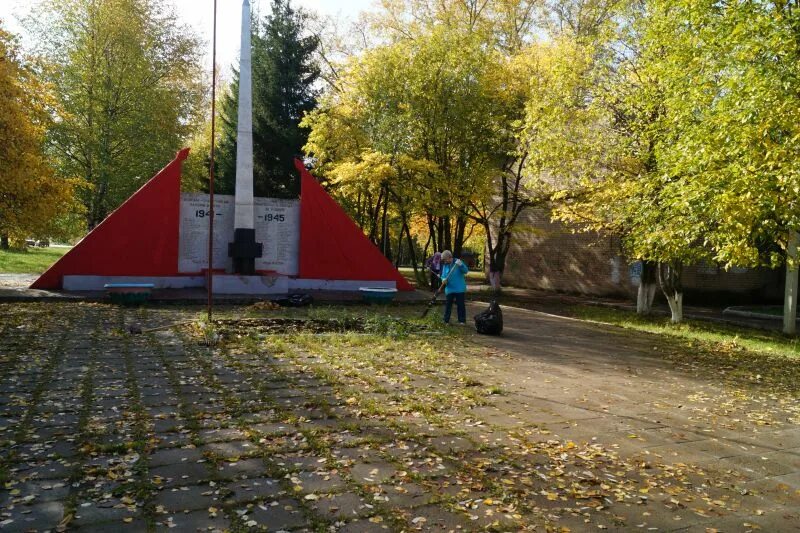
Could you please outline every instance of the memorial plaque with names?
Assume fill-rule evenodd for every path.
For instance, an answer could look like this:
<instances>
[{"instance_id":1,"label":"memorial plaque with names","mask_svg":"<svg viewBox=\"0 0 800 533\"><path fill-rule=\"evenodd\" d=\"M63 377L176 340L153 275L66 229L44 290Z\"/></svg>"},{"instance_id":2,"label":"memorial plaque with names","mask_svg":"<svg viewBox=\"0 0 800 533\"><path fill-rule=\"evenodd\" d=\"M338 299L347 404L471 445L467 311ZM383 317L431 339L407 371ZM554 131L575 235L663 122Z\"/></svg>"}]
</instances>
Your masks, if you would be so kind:
<instances>
[{"instance_id":1,"label":"memorial plaque with names","mask_svg":"<svg viewBox=\"0 0 800 533\"><path fill-rule=\"evenodd\" d=\"M297 275L299 262L299 200L290 200L267 198L254 198L254 222L257 241L263 244L263 256L256 259L255 270L276 272L283 275ZM207 268L208 229L210 206L208 194L199 193L182 193L181 198L179 247L179 273L199 273ZM213 265L215 269L231 270L231 260L228 256L228 245L233 239L234 209L234 197L229 195L215 195L215 212Z\"/></svg>"},{"instance_id":2,"label":"memorial plaque with names","mask_svg":"<svg viewBox=\"0 0 800 533\"><path fill-rule=\"evenodd\" d=\"M181 193L179 247L179 259L178 272L183 273L199 273L207 268L208 236L210 209L209 195L200 193ZM215 269L228 269L230 264L227 252L227 248L233 231L233 196L215 195L215 213L214 236L213 265Z\"/></svg>"},{"instance_id":3,"label":"memorial plaque with names","mask_svg":"<svg viewBox=\"0 0 800 533\"><path fill-rule=\"evenodd\" d=\"M263 254L261 258L257 258L255 264L256 270L273 271L287 275L297 275L299 266L299 201L259 197L254 200L254 210L256 241L262 243L263 249Z\"/></svg>"}]
</instances>

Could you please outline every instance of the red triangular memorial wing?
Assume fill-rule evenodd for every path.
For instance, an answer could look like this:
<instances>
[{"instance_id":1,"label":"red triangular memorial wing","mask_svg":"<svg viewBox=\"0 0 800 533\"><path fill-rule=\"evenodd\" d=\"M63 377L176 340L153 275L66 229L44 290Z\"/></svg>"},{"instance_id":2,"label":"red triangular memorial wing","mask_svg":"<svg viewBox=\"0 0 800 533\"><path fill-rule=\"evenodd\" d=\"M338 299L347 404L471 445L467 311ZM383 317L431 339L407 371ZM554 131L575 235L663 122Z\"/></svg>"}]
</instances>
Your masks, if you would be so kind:
<instances>
[{"instance_id":1,"label":"red triangular memorial wing","mask_svg":"<svg viewBox=\"0 0 800 533\"><path fill-rule=\"evenodd\" d=\"M144 185L41 276L31 287L35 289L61 289L64 275L131 276L178 276L178 265L181 165L188 155L189 149L184 149L178 153L175 159Z\"/></svg>"},{"instance_id":2,"label":"red triangular memorial wing","mask_svg":"<svg viewBox=\"0 0 800 533\"><path fill-rule=\"evenodd\" d=\"M407 281L369 240L360 229L328 194L305 168L301 161L297 160L295 164L301 176L299 277L305 279L379 281L395 281L398 290L410 291L414 289Z\"/></svg>"}]
</instances>

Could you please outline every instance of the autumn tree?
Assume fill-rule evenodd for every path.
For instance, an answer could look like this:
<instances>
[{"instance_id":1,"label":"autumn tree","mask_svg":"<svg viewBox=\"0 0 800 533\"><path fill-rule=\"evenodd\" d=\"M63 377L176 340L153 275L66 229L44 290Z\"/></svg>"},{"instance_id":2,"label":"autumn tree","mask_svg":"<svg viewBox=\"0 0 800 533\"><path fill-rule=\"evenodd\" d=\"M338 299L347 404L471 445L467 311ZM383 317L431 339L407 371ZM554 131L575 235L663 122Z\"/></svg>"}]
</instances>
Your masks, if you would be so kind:
<instances>
[{"instance_id":1,"label":"autumn tree","mask_svg":"<svg viewBox=\"0 0 800 533\"><path fill-rule=\"evenodd\" d=\"M794 1L734 2L726 3L652 0L645 42L650 71L661 81L666 113L661 122L668 133L658 147L658 156L666 179L671 179L681 191L674 197L677 212L672 224L681 228L702 227L702 244L713 252L712 259L723 266L778 266L787 262L789 282L796 277L793 254L800 225L800 37L800 10ZM785 327L793 331L795 310L788 306ZM789 290L787 301L796 301L796 283L793 295Z\"/></svg>"},{"instance_id":2,"label":"autumn tree","mask_svg":"<svg viewBox=\"0 0 800 533\"><path fill-rule=\"evenodd\" d=\"M181 180L181 190L185 192L198 192L206 190L208 186L210 164L211 140L211 123L210 119L201 123L188 140L187 144L190 149L189 154L182 167ZM219 143L220 137L220 133L218 129L216 132L216 142Z\"/></svg>"},{"instance_id":3,"label":"autumn tree","mask_svg":"<svg viewBox=\"0 0 800 533\"><path fill-rule=\"evenodd\" d=\"M646 69L641 48L641 34L647 13L645 3L600 2L561 4L556 13L562 20L559 37L532 58L535 68L526 118L526 141L529 145L531 173L553 191L553 216L577 229L619 236L625 255L643 264L637 308L640 313L649 313L658 279L677 323L682 318L682 291L680 276L684 262L700 260L707 252L697 241L699 226L680 227L673 225L676 195L680 195L672 180L664 180L656 149L666 133L661 121L664 111L662 91L657 77Z\"/></svg>"},{"instance_id":4,"label":"autumn tree","mask_svg":"<svg viewBox=\"0 0 800 533\"><path fill-rule=\"evenodd\" d=\"M399 67L404 59L397 49L383 48L369 52L342 69L338 82L340 89L325 96L319 109L308 115L304 122L311 130L307 149L315 158L318 172L326 178L342 203L350 212L371 240L387 257L391 257L392 223L398 215L401 219L398 234L403 235L402 227L409 228L412 217L422 214L425 203L425 190L417 186L426 178L413 168L423 173L436 171L434 163L410 156L412 131L406 114L401 111L408 86L406 78L384 75ZM379 69L386 69L382 75Z\"/></svg>"},{"instance_id":5,"label":"autumn tree","mask_svg":"<svg viewBox=\"0 0 800 533\"><path fill-rule=\"evenodd\" d=\"M390 179L381 179L372 193L375 201L367 231L380 246L387 233L384 222L392 208L393 198L413 199L414 213L403 210L405 219L417 213L425 218L436 248L451 248L458 254L474 223L469 216L472 201L490 193L490 174L499 168L498 160L502 155L498 126L504 122L489 75L497 60L495 52L485 47L479 36L440 27L414 39L402 40L379 47L351 60L338 80L341 89L328 94L320 109L310 115L306 122L312 129L307 150L318 159L321 171L339 175L348 168L353 178L376 185L363 163L370 161L388 161L403 183ZM415 161L414 171L409 172L408 161Z\"/></svg>"},{"instance_id":6,"label":"autumn tree","mask_svg":"<svg viewBox=\"0 0 800 533\"><path fill-rule=\"evenodd\" d=\"M436 172L416 175L420 181L410 188L419 217L411 226L426 229L427 241L423 249L453 248L458 254L467 239L478 227L487 238L488 265L498 286L514 230L521 212L539 199L523 184L525 151L519 149L517 134L523 113L526 81L522 72L514 68L514 56L531 41L540 3L531 1L467 2L434 2L412 1L382 2L378 10L366 17L379 44L346 64L329 69L336 76L320 110L310 118L314 124L309 145L312 154L329 154L334 159L319 157L322 173L342 152L331 145L351 145L351 139L360 139L359 151L379 146L379 153L399 154L435 165ZM393 197L391 185L385 184L372 197L385 208L372 214L382 221L393 207L382 202ZM364 124L357 135L350 134L356 124ZM359 198L371 197L360 188ZM372 236L374 223L364 229ZM336 135L349 141L332 141Z\"/></svg>"},{"instance_id":7,"label":"autumn tree","mask_svg":"<svg viewBox=\"0 0 800 533\"><path fill-rule=\"evenodd\" d=\"M526 167L528 155L525 145L520 142L521 120L524 115L527 79L528 74L517 59L527 47L532 46L542 18L543 3L536 0L500 0L492 2L481 0L466 2L455 0L432 2L424 0L409 0L397 2L382 2L379 11L370 17L375 30L391 43L423 38L435 28L445 27L449 33L468 35L490 53L490 62L483 80L486 91L491 92L492 110L486 116L492 122L492 143L484 143L482 149L491 151L491 163L473 176L483 194L473 194L464 211L470 224L479 225L486 240L487 265L491 284L499 290L507 255L521 215L530 206L542 203L544 199L539 190L527 186L528 178ZM434 237L434 246L441 247L443 229L447 227L447 220L434 220L428 232Z\"/></svg>"},{"instance_id":8,"label":"autumn tree","mask_svg":"<svg viewBox=\"0 0 800 533\"><path fill-rule=\"evenodd\" d=\"M177 16L164 0L45 0L28 24L37 39L38 51L46 62L41 74L53 87L58 103L58 116L48 133L49 148L57 162L57 172L64 176L80 176L93 186L80 195L86 210L86 223L91 229L171 159L192 131L203 96L199 38L179 22Z\"/></svg>"},{"instance_id":9,"label":"autumn tree","mask_svg":"<svg viewBox=\"0 0 800 533\"><path fill-rule=\"evenodd\" d=\"M658 265L658 275L676 322L682 318L680 275L683 264L707 259L723 266L774 266L791 261L798 224L797 118L798 56L798 10L789 4L741 2L723 3L652 0L628 4L630 17L611 16L612 54L590 53L591 71L600 72L598 81L583 84L583 97L564 109L582 114L578 120L561 110L557 116L570 117L554 124L570 126L570 134L559 134L567 142L576 141L575 126L593 128L603 148L594 152L592 142L578 142L583 157L565 157L564 161L580 161L587 154L595 154L578 186L561 190L559 217L587 228L620 233L629 256ZM613 54L613 42L625 45ZM785 323L794 325L794 312Z\"/></svg>"},{"instance_id":10,"label":"autumn tree","mask_svg":"<svg viewBox=\"0 0 800 533\"><path fill-rule=\"evenodd\" d=\"M307 141L308 131L299 126L304 114L316 106L317 90L315 86L319 73L314 54L318 45L317 37L307 31L308 16L303 10L292 8L290 0L272 0L270 15L261 20L255 19L253 23L252 44L254 179L254 189L257 196L292 198L299 196L299 177L294 168L294 159L302 153L302 149ZM218 193L233 194L235 189L237 123L238 119L238 72L234 72L233 82L223 98L221 109L222 120L218 162Z\"/></svg>"},{"instance_id":11,"label":"autumn tree","mask_svg":"<svg viewBox=\"0 0 800 533\"><path fill-rule=\"evenodd\" d=\"M570 36L584 42L597 42L611 36L615 29L613 24L615 20L619 21L622 14L634 3L641 2L639 0L589 0L545 0L543 16L545 28L551 36Z\"/></svg>"},{"instance_id":12,"label":"autumn tree","mask_svg":"<svg viewBox=\"0 0 800 533\"><path fill-rule=\"evenodd\" d=\"M183 164L181 176L181 190L185 192L208 192L211 158L211 136L212 130L211 105L205 107L206 112L201 112L201 118L195 126L186 143L190 150L188 157ZM215 109L219 109L229 89L230 82L224 79L217 68L215 72L216 80L216 104ZM222 135L218 116L215 129L216 145L218 147Z\"/></svg>"},{"instance_id":13,"label":"autumn tree","mask_svg":"<svg viewBox=\"0 0 800 533\"><path fill-rule=\"evenodd\" d=\"M487 85L492 88L496 115L494 152L496 162L488 175L488 187L483 194L477 195L471 200L468 216L482 227L485 244L489 282L494 290L500 290L507 257L522 214L528 207L546 205L549 191L530 178L529 162L531 145L527 142L524 121L527 103L530 96L531 65L525 60L531 56L525 51L536 45L530 45L524 49L518 50L516 55L499 54L497 63L492 68Z\"/></svg>"},{"instance_id":14,"label":"autumn tree","mask_svg":"<svg viewBox=\"0 0 800 533\"><path fill-rule=\"evenodd\" d=\"M44 152L45 129L49 124L51 108L46 87L38 81L29 65L22 59L15 39L3 29L0 20L0 238L3 248L8 248L10 241L24 242L25 238L30 236L51 237L70 237L62 231L63 223L76 209L74 198L75 189L80 183L76 180L57 178Z\"/></svg>"},{"instance_id":15,"label":"autumn tree","mask_svg":"<svg viewBox=\"0 0 800 533\"><path fill-rule=\"evenodd\" d=\"M536 31L540 29L539 23L542 18L545 3L540 0L382 0L374 12L367 14L366 19L374 32L382 38L392 42L410 39L427 34L434 26L445 26L451 30L472 34L481 34L488 46L512 55L531 42Z\"/></svg>"}]
</instances>

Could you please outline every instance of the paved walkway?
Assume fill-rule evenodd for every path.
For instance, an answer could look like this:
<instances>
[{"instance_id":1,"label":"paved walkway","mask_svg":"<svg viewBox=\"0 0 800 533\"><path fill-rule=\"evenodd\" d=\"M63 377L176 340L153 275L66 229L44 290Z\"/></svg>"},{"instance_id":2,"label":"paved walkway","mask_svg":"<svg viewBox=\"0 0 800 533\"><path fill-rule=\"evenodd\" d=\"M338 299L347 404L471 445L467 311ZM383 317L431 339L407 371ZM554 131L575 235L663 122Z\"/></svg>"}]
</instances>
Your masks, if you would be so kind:
<instances>
[{"instance_id":1,"label":"paved walkway","mask_svg":"<svg viewBox=\"0 0 800 533\"><path fill-rule=\"evenodd\" d=\"M10 288L17 289L26 288L32 284L39 276L35 274L0 274L0 288Z\"/></svg>"},{"instance_id":2,"label":"paved walkway","mask_svg":"<svg viewBox=\"0 0 800 533\"><path fill-rule=\"evenodd\" d=\"M476 341L504 351L510 359L490 369L489 377L514 393L487 413L489 420L506 420L509 425L532 425L552 431L554 437L581 442L608 443L622 455L645 462L660 461L680 467L690 465L703 468L710 478L720 474L730 475L724 489L698 507L677 502L657 510L628 508L629 525L644 523L659 530L738 531L761 528L765 531L800 531L800 399L776 395L768 387L749 389L725 382L722 375L703 368L677 367L660 357L671 349L655 337L528 310L506 309L504 335L493 339L474 335ZM471 306L476 313L482 306Z\"/></svg>"},{"instance_id":3,"label":"paved walkway","mask_svg":"<svg viewBox=\"0 0 800 533\"><path fill-rule=\"evenodd\" d=\"M10 531L65 529L83 531L161 530L380 531L572 530L793 531L800 525L800 407L797 400L763 389L742 389L701 368L679 368L662 357L669 348L647 337L534 312L507 309L505 336L491 339L463 329L453 337L424 337L393 341L371 337L321 336L294 340L244 338L212 352L192 338L169 330L131 337L123 332L132 321L150 328L192 315L177 308L132 310L94 304L38 304L12 314L6 305L0 330L0 529Z\"/></svg>"}]
</instances>

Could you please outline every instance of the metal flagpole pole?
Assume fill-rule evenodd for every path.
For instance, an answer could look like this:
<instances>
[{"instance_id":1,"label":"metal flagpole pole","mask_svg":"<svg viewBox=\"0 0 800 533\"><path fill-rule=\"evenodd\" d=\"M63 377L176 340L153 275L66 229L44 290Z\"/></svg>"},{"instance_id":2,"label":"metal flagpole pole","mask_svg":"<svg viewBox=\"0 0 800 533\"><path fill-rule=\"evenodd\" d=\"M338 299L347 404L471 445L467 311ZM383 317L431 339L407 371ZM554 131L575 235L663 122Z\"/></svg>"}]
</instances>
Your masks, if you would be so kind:
<instances>
[{"instance_id":1,"label":"metal flagpole pole","mask_svg":"<svg viewBox=\"0 0 800 533\"><path fill-rule=\"evenodd\" d=\"M216 53L217 7L217 0L213 1L213 13L212 50L212 105L211 128L210 174L209 175L209 195L210 205L208 251L207 292L207 316L209 323L212 319L213 311L213 236L215 212L214 207L214 188L215 166L215 121L216 115L215 111L216 97Z\"/></svg>"}]
</instances>

